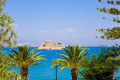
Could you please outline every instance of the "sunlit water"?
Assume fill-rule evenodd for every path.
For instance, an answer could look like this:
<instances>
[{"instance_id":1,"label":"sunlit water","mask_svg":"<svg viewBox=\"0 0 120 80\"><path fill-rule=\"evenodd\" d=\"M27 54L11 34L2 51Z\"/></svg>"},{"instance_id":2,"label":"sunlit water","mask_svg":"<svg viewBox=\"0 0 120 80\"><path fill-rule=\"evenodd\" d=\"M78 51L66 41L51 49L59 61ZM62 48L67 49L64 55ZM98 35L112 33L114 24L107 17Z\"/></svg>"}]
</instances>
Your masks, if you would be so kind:
<instances>
[{"instance_id":1,"label":"sunlit water","mask_svg":"<svg viewBox=\"0 0 120 80\"><path fill-rule=\"evenodd\" d=\"M39 62L46 63L46 65L40 64L41 65L37 65L30 67L29 68L29 74L28 79L31 80L56 80L56 71L55 67L51 68L51 63L52 65L51 60L56 58L60 58L62 57L58 55L55 53L63 54L67 54L62 50L38 50L37 52L41 51L40 55L47 55L44 57L48 59L45 61L41 61ZM70 72L71 74L70 70L72 69L68 68L65 68L61 71L59 71L59 67L58 66L57 73L57 80L72 80L72 79ZM90 54L94 53L98 54L100 51L102 47L89 47L89 50L86 52L91 52L86 56L92 55ZM7 52L11 53L11 48L4 48L3 50ZM30 51L35 48L36 47L30 47ZM20 73L20 68L16 68L16 71L17 69ZM78 75L78 79L79 78L82 76Z\"/></svg>"}]
</instances>

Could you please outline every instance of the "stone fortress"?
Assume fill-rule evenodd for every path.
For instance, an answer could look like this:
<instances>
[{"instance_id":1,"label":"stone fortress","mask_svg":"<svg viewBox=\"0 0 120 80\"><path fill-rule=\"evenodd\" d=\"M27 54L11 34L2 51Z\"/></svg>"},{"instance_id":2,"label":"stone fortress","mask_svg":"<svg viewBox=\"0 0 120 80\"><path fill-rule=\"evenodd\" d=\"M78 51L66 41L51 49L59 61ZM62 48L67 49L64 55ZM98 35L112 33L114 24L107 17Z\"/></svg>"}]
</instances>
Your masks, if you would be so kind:
<instances>
[{"instance_id":1,"label":"stone fortress","mask_svg":"<svg viewBox=\"0 0 120 80\"><path fill-rule=\"evenodd\" d=\"M43 45L39 45L38 49L41 50L63 50L61 49L65 48L65 45L60 43L56 44L52 43L52 41L48 40L49 41L45 41Z\"/></svg>"}]
</instances>

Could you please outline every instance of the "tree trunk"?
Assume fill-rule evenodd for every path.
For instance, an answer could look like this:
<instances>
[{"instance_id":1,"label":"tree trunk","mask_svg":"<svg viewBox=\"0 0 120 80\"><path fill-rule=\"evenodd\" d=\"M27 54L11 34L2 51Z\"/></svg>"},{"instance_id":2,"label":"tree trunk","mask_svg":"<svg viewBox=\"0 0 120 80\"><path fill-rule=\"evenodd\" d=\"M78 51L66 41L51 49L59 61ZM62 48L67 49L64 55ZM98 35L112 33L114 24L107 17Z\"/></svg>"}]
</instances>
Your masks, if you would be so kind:
<instances>
[{"instance_id":1,"label":"tree trunk","mask_svg":"<svg viewBox=\"0 0 120 80\"><path fill-rule=\"evenodd\" d=\"M78 75L76 71L78 70L76 68L72 68L71 70L72 80L77 80L77 75Z\"/></svg>"},{"instance_id":2,"label":"tree trunk","mask_svg":"<svg viewBox=\"0 0 120 80\"><path fill-rule=\"evenodd\" d=\"M22 67L20 71L20 72L22 76L22 80L27 80L28 72L28 68L26 68Z\"/></svg>"}]
</instances>

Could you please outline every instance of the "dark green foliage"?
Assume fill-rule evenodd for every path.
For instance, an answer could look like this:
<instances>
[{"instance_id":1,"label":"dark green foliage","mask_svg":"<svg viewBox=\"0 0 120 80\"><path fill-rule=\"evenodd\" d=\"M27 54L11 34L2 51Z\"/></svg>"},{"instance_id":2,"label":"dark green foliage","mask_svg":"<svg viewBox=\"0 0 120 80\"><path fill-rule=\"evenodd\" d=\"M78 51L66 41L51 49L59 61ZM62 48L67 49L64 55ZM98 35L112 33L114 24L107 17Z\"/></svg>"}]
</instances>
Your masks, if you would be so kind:
<instances>
[{"instance_id":1,"label":"dark green foliage","mask_svg":"<svg viewBox=\"0 0 120 80\"><path fill-rule=\"evenodd\" d=\"M60 44L62 43L57 43Z\"/></svg>"},{"instance_id":2,"label":"dark green foliage","mask_svg":"<svg viewBox=\"0 0 120 80\"><path fill-rule=\"evenodd\" d=\"M111 57L115 57L114 58L120 55L120 46L118 46L117 44L111 48L107 48L106 53L109 53L105 56Z\"/></svg>"},{"instance_id":3,"label":"dark green foliage","mask_svg":"<svg viewBox=\"0 0 120 80\"><path fill-rule=\"evenodd\" d=\"M118 18L113 18L113 22L120 23L120 19L117 17Z\"/></svg>"},{"instance_id":4,"label":"dark green foliage","mask_svg":"<svg viewBox=\"0 0 120 80\"><path fill-rule=\"evenodd\" d=\"M108 1L106 2L109 4L112 2Z\"/></svg>"},{"instance_id":5,"label":"dark green foliage","mask_svg":"<svg viewBox=\"0 0 120 80\"><path fill-rule=\"evenodd\" d=\"M101 0L97 0L100 2L101 2Z\"/></svg>"},{"instance_id":6,"label":"dark green foliage","mask_svg":"<svg viewBox=\"0 0 120 80\"><path fill-rule=\"evenodd\" d=\"M114 2L115 1L111 0L111 4L114 4Z\"/></svg>"},{"instance_id":7,"label":"dark green foliage","mask_svg":"<svg viewBox=\"0 0 120 80\"><path fill-rule=\"evenodd\" d=\"M109 14L113 14L113 15L120 15L120 10L116 9L116 8L110 8L110 9L107 9L104 7L100 9L101 12L109 13ZM99 9L98 10L99 10Z\"/></svg>"},{"instance_id":8,"label":"dark green foliage","mask_svg":"<svg viewBox=\"0 0 120 80\"><path fill-rule=\"evenodd\" d=\"M117 1L113 0L98 0L98 2L110 4L115 5L119 5L120 3L120 1L116 0Z\"/></svg>"},{"instance_id":9,"label":"dark green foliage","mask_svg":"<svg viewBox=\"0 0 120 80\"><path fill-rule=\"evenodd\" d=\"M109 39L107 40L112 39L110 40L120 39L120 27L115 27L111 29L110 28L106 29L99 29L99 32L101 32L105 35L101 35L101 38L104 39Z\"/></svg>"},{"instance_id":10,"label":"dark green foliage","mask_svg":"<svg viewBox=\"0 0 120 80\"><path fill-rule=\"evenodd\" d=\"M120 1L116 1L116 2L119 6L120 2Z\"/></svg>"},{"instance_id":11,"label":"dark green foliage","mask_svg":"<svg viewBox=\"0 0 120 80\"><path fill-rule=\"evenodd\" d=\"M115 40L115 39L120 39L120 27L113 27L113 28L108 28L108 29L100 29L98 31L101 32L103 35L101 35L101 37L102 39ZM108 9L108 8L104 7L99 9L98 7L97 10L99 10L100 12L103 12L108 14L112 14L112 15L120 15L120 10L116 8L111 7L111 8ZM98 2L101 2L102 3L112 4L112 5L120 5L120 1L116 0L115 2L114 0L109 0L107 2L104 2L104 0L98 0ZM113 18L113 20L110 21L116 22L116 23L120 23L120 21L118 17L117 18ZM104 19L107 19L104 17ZM110 19L109 19L110 20Z\"/></svg>"},{"instance_id":12,"label":"dark green foliage","mask_svg":"<svg viewBox=\"0 0 120 80\"><path fill-rule=\"evenodd\" d=\"M120 48L112 47L114 48L109 49L111 48L105 49L107 48L103 48L99 54L98 55L97 57L95 54L91 54L93 55L88 58L90 59L87 59L85 65L84 64L82 70L79 71L79 74L82 75L83 78L80 78L80 80L113 80L114 78L114 71L117 70L117 61L113 58L119 54L117 54L114 52L118 52L118 48L119 49L119 53L120 53Z\"/></svg>"}]
</instances>

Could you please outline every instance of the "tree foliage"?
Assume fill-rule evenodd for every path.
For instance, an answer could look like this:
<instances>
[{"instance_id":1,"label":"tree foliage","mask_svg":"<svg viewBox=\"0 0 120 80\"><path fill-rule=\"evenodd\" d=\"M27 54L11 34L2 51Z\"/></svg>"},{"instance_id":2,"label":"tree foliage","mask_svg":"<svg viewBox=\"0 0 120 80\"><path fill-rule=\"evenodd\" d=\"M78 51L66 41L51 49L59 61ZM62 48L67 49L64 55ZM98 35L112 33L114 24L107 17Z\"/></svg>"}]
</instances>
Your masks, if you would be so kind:
<instances>
[{"instance_id":1,"label":"tree foliage","mask_svg":"<svg viewBox=\"0 0 120 80\"><path fill-rule=\"evenodd\" d=\"M118 68L118 62L120 61L116 60L116 58L120 53L120 49L119 47L115 48L117 47L112 47L114 48L109 49L111 48L106 49L108 48L103 48L99 54L98 55L97 57L95 54L91 54L93 55L89 57L86 61L87 64L83 65L85 67L81 69L83 70L80 70L79 74L82 75L82 79L81 77L80 80L112 80L116 77L114 76L115 74L114 75L115 70L119 69Z\"/></svg>"},{"instance_id":2,"label":"tree foliage","mask_svg":"<svg viewBox=\"0 0 120 80\"><path fill-rule=\"evenodd\" d=\"M51 67L58 65L60 65L60 72L63 68L67 67L72 69L71 70L72 80L77 80L77 74L78 76L77 69L82 66L78 63L82 63L80 64L84 63L81 61L83 61L85 57L88 53L84 51L88 50L88 48L84 48L83 46L78 47L80 46L69 46L69 48L67 49L64 48L63 50L65 51L67 55L61 54L57 54L60 55L63 59L58 58L60 59L54 59L53 58Z\"/></svg>"},{"instance_id":3,"label":"tree foliage","mask_svg":"<svg viewBox=\"0 0 120 80\"><path fill-rule=\"evenodd\" d=\"M29 52L29 47L25 46L19 46L18 49L20 50L14 49L10 50L15 53L14 54L10 54L8 55L12 58L12 62L14 63L19 67L24 67L24 68L35 65L40 64L44 64L39 62L41 60L45 60L47 59L42 57L46 55L38 55L42 52L35 53L37 50L37 48L36 48ZM37 62L37 63L36 64L36 62Z\"/></svg>"},{"instance_id":4,"label":"tree foliage","mask_svg":"<svg viewBox=\"0 0 120 80\"><path fill-rule=\"evenodd\" d=\"M14 49L10 50L15 53L13 54L9 54L9 55L12 59L12 63L21 68L21 72L22 78L27 78L28 74L28 67L40 64L45 64L38 61L42 60L46 60L47 59L42 57L46 55L39 55L41 52L34 53L37 51L37 48L36 48L31 51L29 51L29 47L25 46L19 46L18 49L20 50Z\"/></svg>"},{"instance_id":5,"label":"tree foliage","mask_svg":"<svg viewBox=\"0 0 120 80\"><path fill-rule=\"evenodd\" d=\"M12 17L6 12L4 12L4 7L6 4L7 0L0 0L0 48L5 44L7 44L7 46L12 46L16 44L16 33L13 29L13 22L14 22Z\"/></svg>"},{"instance_id":6,"label":"tree foliage","mask_svg":"<svg viewBox=\"0 0 120 80\"><path fill-rule=\"evenodd\" d=\"M98 29L99 33L100 32L104 34L102 35L101 36L102 39L106 39L111 40L120 39L120 27L112 27L114 28L102 29ZM101 13L102 12L113 15L120 15L120 10L116 8L110 7L112 8L108 8L104 7L102 8L97 8L97 11L98 9ZM116 0L105 0L107 1L103 0L98 0L99 2L113 5L118 5L119 6L120 5L120 1ZM117 23L120 23L120 19L117 17L118 18L114 18L111 20L112 19L108 19L106 20L110 20ZM105 16L104 19L106 19Z\"/></svg>"},{"instance_id":7,"label":"tree foliage","mask_svg":"<svg viewBox=\"0 0 120 80\"><path fill-rule=\"evenodd\" d=\"M104 39L105 38L109 40L109 39L113 40L118 39L120 38L120 27L115 27L111 29L110 28L106 29L99 29L99 32L101 32L105 35L101 35L101 38Z\"/></svg>"},{"instance_id":8,"label":"tree foliage","mask_svg":"<svg viewBox=\"0 0 120 80\"><path fill-rule=\"evenodd\" d=\"M6 54L1 53L0 58L0 80L10 80L11 78L15 78L13 79L18 78L19 78L18 72L17 72L13 69L16 67L12 66L12 65L10 57Z\"/></svg>"},{"instance_id":9,"label":"tree foliage","mask_svg":"<svg viewBox=\"0 0 120 80\"><path fill-rule=\"evenodd\" d=\"M14 66L12 66L10 57L6 54L4 54L4 51L3 53L2 49L5 44L8 46L12 46L16 44L16 34L14 30L13 29L13 18L6 12L4 12L4 8L6 4L7 0L0 0L0 80L10 80L11 78L15 78L14 79L18 77L18 73L14 70Z\"/></svg>"},{"instance_id":10,"label":"tree foliage","mask_svg":"<svg viewBox=\"0 0 120 80\"><path fill-rule=\"evenodd\" d=\"M55 62L50 66L52 67L56 65L61 65L60 70L61 71L64 67L75 68L79 68L80 66L79 62L81 62L81 60L89 53L84 52L87 50L88 50L88 48L84 48L83 46L78 47L80 46L69 46L69 49L63 49L66 53L68 55L61 54L57 54L60 55L63 59L58 58L60 59L53 59L52 62Z\"/></svg>"}]
</instances>

